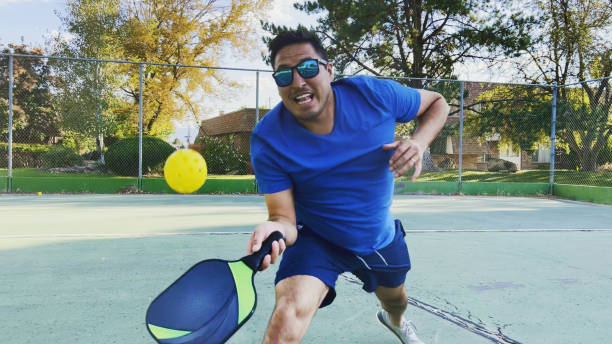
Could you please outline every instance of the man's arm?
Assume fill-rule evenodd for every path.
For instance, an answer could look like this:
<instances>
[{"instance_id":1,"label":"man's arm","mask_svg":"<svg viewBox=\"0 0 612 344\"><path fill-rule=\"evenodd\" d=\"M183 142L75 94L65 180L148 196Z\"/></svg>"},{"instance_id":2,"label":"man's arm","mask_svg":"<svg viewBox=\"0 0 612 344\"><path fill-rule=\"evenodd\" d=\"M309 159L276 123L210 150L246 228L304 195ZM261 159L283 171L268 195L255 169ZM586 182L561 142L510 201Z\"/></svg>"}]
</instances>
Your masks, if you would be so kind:
<instances>
[{"instance_id":1,"label":"man's arm","mask_svg":"<svg viewBox=\"0 0 612 344\"><path fill-rule=\"evenodd\" d=\"M278 231L282 233L286 239L273 242L272 247L272 252L264 258L260 269L263 270L267 268L276 261L285 249L287 245L291 245L296 241L297 237L296 219L292 189L288 189L280 192L264 195L269 216L267 221L257 226L252 234L248 244L247 251L250 254L259 250L263 241L274 231Z\"/></svg>"},{"instance_id":2,"label":"man's arm","mask_svg":"<svg viewBox=\"0 0 612 344\"><path fill-rule=\"evenodd\" d=\"M421 172L423 155L426 149L443 127L446 121L450 108L442 95L435 92L418 89L421 96L421 103L417 115L418 124L417 129L412 137L407 139L396 141L390 144L383 145L383 149L389 150L394 148L395 152L390 160L390 171L395 171L395 177L397 178L414 166L415 170L411 180L415 181Z\"/></svg>"}]
</instances>

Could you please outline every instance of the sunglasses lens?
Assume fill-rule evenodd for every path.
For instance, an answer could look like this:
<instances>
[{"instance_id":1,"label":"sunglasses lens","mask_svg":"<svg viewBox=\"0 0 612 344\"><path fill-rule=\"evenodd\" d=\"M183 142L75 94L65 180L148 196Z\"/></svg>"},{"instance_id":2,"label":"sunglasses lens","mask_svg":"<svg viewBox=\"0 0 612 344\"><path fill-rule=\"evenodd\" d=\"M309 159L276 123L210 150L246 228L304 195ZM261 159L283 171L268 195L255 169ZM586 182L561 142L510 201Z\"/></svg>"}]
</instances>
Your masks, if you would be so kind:
<instances>
[{"instance_id":1,"label":"sunglasses lens","mask_svg":"<svg viewBox=\"0 0 612 344\"><path fill-rule=\"evenodd\" d=\"M311 78L317 75L319 71L318 61L313 59L314 60L307 60L302 62L297 66L297 70L300 75L304 78Z\"/></svg>"},{"instance_id":2,"label":"sunglasses lens","mask_svg":"<svg viewBox=\"0 0 612 344\"><path fill-rule=\"evenodd\" d=\"M283 87L287 86L291 83L293 78L293 74L292 70L288 69L283 69L285 70L280 70L272 74L278 86Z\"/></svg>"},{"instance_id":3,"label":"sunglasses lens","mask_svg":"<svg viewBox=\"0 0 612 344\"><path fill-rule=\"evenodd\" d=\"M311 60L306 60L298 64L295 68L300 76L306 79L315 77L319 72L319 61L315 59L309 59ZM293 80L293 68L290 69L286 68L273 73L273 76L276 82L279 87L285 87L291 84Z\"/></svg>"}]
</instances>

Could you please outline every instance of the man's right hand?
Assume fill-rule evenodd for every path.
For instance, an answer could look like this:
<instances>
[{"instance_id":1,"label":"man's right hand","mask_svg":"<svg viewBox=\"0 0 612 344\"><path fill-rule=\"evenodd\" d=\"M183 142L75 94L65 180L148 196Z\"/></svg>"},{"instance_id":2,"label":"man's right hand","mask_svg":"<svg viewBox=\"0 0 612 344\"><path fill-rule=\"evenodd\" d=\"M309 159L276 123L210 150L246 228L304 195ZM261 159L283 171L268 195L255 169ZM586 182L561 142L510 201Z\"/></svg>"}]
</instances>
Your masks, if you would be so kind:
<instances>
[{"instance_id":1,"label":"man's right hand","mask_svg":"<svg viewBox=\"0 0 612 344\"><path fill-rule=\"evenodd\" d=\"M274 221L267 221L257 226L251 235L247 249L247 253L251 254L260 250L263 242L272 232L279 231L286 237L286 233L285 224ZM274 264L279 256L283 253L286 248L286 244L284 239L280 239L280 240L272 242L272 248L271 253L265 256L260 266L260 270L265 270L272 264Z\"/></svg>"}]
</instances>

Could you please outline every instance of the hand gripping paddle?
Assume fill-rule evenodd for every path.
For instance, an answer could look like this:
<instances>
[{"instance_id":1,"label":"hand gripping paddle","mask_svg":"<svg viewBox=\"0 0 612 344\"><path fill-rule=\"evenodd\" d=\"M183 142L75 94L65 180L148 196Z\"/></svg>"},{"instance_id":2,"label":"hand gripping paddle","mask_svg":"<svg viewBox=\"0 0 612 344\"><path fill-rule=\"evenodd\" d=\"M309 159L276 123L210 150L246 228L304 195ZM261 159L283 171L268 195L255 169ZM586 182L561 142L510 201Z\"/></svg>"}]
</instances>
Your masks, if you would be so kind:
<instances>
[{"instance_id":1,"label":"hand gripping paddle","mask_svg":"<svg viewBox=\"0 0 612 344\"><path fill-rule=\"evenodd\" d=\"M212 259L202 261L193 266L152 301L146 313L146 323L149 332L159 344L212 344L223 343L233 335L252 315L256 306L256 294L254 282L254 275L258 270L264 257L271 252L272 242L284 238L280 232L273 232L263 243L259 251L235 261Z\"/></svg>"}]
</instances>

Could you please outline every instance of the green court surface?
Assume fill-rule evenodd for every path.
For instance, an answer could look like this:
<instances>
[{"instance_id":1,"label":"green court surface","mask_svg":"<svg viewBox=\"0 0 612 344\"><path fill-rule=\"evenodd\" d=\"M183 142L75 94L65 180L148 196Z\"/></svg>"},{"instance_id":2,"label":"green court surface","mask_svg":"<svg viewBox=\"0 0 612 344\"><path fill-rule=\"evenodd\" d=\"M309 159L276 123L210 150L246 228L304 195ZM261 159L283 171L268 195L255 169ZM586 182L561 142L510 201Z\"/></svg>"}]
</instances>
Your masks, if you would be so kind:
<instances>
[{"instance_id":1,"label":"green court surface","mask_svg":"<svg viewBox=\"0 0 612 344\"><path fill-rule=\"evenodd\" d=\"M256 224L267 218L262 196L158 195L0 195L0 322L3 343L154 343L145 329L145 311L150 301L195 262L208 258L238 259L245 254L248 234ZM394 198L393 214L403 221L413 266L405 284L411 301L406 315L415 323L420 337L427 343L477 344L484 343L609 343L612 336L612 206L542 198L435 196L398 196ZM376 322L375 315L378 305L374 295L365 293L352 274L340 276L337 285L338 296L332 305L318 311L302 343L396 343L395 338ZM228 343L259 343L273 306L274 267L256 275L258 306L253 317Z\"/></svg>"}]
</instances>

